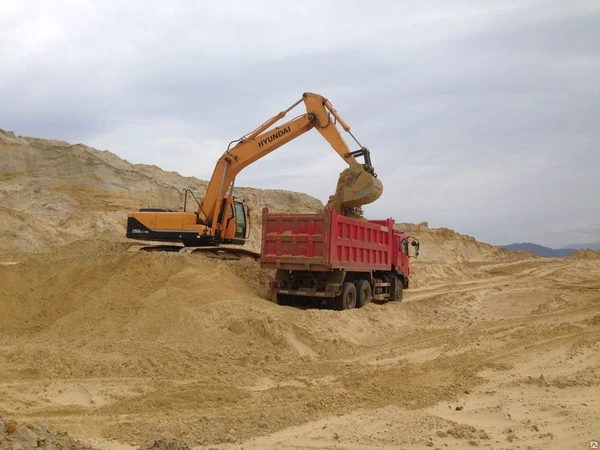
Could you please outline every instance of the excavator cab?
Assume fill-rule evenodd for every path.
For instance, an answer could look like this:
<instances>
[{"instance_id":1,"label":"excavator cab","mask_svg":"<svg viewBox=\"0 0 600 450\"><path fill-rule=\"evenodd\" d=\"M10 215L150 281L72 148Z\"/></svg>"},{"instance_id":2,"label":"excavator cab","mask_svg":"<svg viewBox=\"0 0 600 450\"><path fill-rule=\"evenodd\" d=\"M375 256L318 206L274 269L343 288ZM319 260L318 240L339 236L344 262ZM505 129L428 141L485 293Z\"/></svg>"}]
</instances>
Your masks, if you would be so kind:
<instances>
[{"instance_id":1,"label":"excavator cab","mask_svg":"<svg viewBox=\"0 0 600 450\"><path fill-rule=\"evenodd\" d=\"M249 238L250 226L249 206L242 201L233 198L229 199L225 198L222 206L228 208L227 217L224 224L223 243L228 244L234 244L243 245L245 241Z\"/></svg>"}]
</instances>

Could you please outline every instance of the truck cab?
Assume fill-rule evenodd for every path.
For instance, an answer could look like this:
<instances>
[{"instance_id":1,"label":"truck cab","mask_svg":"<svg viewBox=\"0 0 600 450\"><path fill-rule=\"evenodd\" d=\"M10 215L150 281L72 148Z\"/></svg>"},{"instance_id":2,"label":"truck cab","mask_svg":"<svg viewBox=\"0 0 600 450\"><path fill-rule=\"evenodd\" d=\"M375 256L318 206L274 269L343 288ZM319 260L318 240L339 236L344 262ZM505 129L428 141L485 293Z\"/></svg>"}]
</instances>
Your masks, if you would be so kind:
<instances>
[{"instance_id":1,"label":"truck cab","mask_svg":"<svg viewBox=\"0 0 600 450\"><path fill-rule=\"evenodd\" d=\"M394 242L393 246L397 249L393 263L397 272L403 276L404 280L404 288L408 288L408 282L410 275L410 267L409 258L412 256L418 256L419 243L416 239L409 236L402 230L394 230ZM413 255L410 255L410 248L411 246L415 247L415 251Z\"/></svg>"}]
</instances>

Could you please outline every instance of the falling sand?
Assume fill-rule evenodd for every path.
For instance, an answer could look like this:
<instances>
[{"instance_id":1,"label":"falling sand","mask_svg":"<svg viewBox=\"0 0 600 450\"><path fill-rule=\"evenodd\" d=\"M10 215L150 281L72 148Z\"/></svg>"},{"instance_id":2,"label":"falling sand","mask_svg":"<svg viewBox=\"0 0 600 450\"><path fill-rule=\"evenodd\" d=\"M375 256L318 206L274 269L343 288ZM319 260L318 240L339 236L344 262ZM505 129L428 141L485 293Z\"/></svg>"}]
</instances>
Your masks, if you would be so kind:
<instances>
[{"instance_id":1,"label":"falling sand","mask_svg":"<svg viewBox=\"0 0 600 450\"><path fill-rule=\"evenodd\" d=\"M331 208L337 213L348 217L357 218L364 218L364 214L362 208L345 205L343 201L344 188L353 175L349 167L340 173L337 184L335 193L329 197L328 201L324 208L325 210Z\"/></svg>"}]
</instances>

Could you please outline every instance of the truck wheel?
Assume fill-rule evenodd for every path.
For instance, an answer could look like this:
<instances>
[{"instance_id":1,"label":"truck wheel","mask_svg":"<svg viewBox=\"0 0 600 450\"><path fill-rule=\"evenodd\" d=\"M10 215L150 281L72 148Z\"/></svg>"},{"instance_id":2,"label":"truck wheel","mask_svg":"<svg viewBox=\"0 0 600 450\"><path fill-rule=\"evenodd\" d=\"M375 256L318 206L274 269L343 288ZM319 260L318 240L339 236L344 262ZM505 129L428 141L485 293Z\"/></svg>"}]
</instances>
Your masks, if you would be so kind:
<instances>
[{"instance_id":1,"label":"truck wheel","mask_svg":"<svg viewBox=\"0 0 600 450\"><path fill-rule=\"evenodd\" d=\"M342 285L342 290L340 295L336 299L335 305L337 310L351 309L356 307L357 294L356 289L354 284L350 282L344 282Z\"/></svg>"},{"instance_id":2,"label":"truck wheel","mask_svg":"<svg viewBox=\"0 0 600 450\"><path fill-rule=\"evenodd\" d=\"M396 277L392 280L392 283L390 297L390 301L397 301L401 302L403 298L403 282L400 278Z\"/></svg>"},{"instance_id":3,"label":"truck wheel","mask_svg":"<svg viewBox=\"0 0 600 450\"><path fill-rule=\"evenodd\" d=\"M371 301L372 297L372 291L370 282L367 280L358 280L355 285L357 293L357 298L356 307L358 308L362 307Z\"/></svg>"},{"instance_id":4,"label":"truck wheel","mask_svg":"<svg viewBox=\"0 0 600 450\"><path fill-rule=\"evenodd\" d=\"M293 298L289 294L285 294L277 293L276 296L276 300L278 305L283 306L293 306L294 302L293 303Z\"/></svg>"}]
</instances>

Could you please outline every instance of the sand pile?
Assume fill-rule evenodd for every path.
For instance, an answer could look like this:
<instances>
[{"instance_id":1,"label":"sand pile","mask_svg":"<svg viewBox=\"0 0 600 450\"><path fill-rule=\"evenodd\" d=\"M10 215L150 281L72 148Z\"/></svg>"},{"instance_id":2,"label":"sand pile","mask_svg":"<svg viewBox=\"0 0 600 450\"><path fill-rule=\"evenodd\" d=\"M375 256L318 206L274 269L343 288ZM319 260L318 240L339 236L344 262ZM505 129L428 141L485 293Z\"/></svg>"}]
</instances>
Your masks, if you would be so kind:
<instances>
[{"instance_id":1,"label":"sand pile","mask_svg":"<svg viewBox=\"0 0 600 450\"><path fill-rule=\"evenodd\" d=\"M408 234L422 232L426 232L430 230L428 222L424 222L426 221L416 224L411 223L399 222L396 223L396 228L404 231Z\"/></svg>"},{"instance_id":2,"label":"sand pile","mask_svg":"<svg viewBox=\"0 0 600 450\"><path fill-rule=\"evenodd\" d=\"M2 202L0 209L0 234L6 238L0 240L0 251L43 251L48 247L55 247L94 236L108 236L124 239L127 213L145 206L165 207L176 210L183 205L183 190L190 187L199 199L205 192L207 182L191 177L184 177L174 172L167 172L155 166L132 164L107 151L100 151L82 144L73 145L63 141L49 140L18 136L11 132L0 130L0 156L3 162L0 168L0 195ZM234 190L234 196L246 199L250 207L252 220L251 237L247 247L255 251L259 249L261 212L264 205L278 211L314 212L324 207L321 201L305 194L279 190L267 190L239 187ZM195 203L188 197L188 211L194 211Z\"/></svg>"},{"instance_id":3,"label":"sand pile","mask_svg":"<svg viewBox=\"0 0 600 450\"><path fill-rule=\"evenodd\" d=\"M30 424L21 424L9 419L4 418L0 418L0 450L32 450L36 449L43 450L94 450L93 447L87 445L68 436L67 433L56 431L55 429L44 423L34 425Z\"/></svg>"},{"instance_id":4,"label":"sand pile","mask_svg":"<svg viewBox=\"0 0 600 450\"><path fill-rule=\"evenodd\" d=\"M337 354L340 350L352 354L364 345L372 345L384 329L400 319L391 316L383 322L377 333L356 330L362 319L356 313L334 320L332 315L280 307L269 301L268 284L271 274L250 258L237 261L218 261L199 254L189 255L169 253L128 253L126 244L101 241L71 244L43 255L34 254L22 258L20 264L0 266L3 288L0 294L0 327L4 341L13 343L6 353L0 353L0 361L14 361L0 369L0 378L137 376L141 374L165 376L208 376L218 369L210 363L225 356L234 364L252 366L263 361L289 363L298 359Z\"/></svg>"},{"instance_id":5,"label":"sand pile","mask_svg":"<svg viewBox=\"0 0 600 450\"><path fill-rule=\"evenodd\" d=\"M419 257L412 260L416 262L425 261L447 264L452 264L456 262L465 262L488 261L509 257L520 259L527 258L528 254L517 254L486 243L479 242L473 237L461 234L447 228L429 228L427 221L418 224L404 223L396 223L395 229L403 230L409 235L415 236L421 242Z\"/></svg>"},{"instance_id":6,"label":"sand pile","mask_svg":"<svg viewBox=\"0 0 600 450\"><path fill-rule=\"evenodd\" d=\"M571 254L568 258L572 260L593 260L600 259L600 252L589 249L581 249L583 250L578 250Z\"/></svg>"},{"instance_id":7,"label":"sand pile","mask_svg":"<svg viewBox=\"0 0 600 450\"><path fill-rule=\"evenodd\" d=\"M201 255L127 253L127 245L106 241L72 244L44 255L22 255L19 265L0 266L4 288L0 293L0 411L23 422L44 421L87 443L107 442L135 447L185 449L194 445L224 449L319 448L389 446L466 448L472 442L490 443L494 449L509 446L507 435L524 445L548 444L550 431L555 445L581 441L570 424L589 432L595 424L598 378L592 374L600 359L597 289L600 261L541 260L456 262L447 265L428 260L415 267L418 286L407 291L404 303L370 304L363 309L346 311L304 310L277 306L262 297L260 277L266 275L253 260L217 261ZM535 391L541 373L547 382ZM526 424L543 413L544 421Z\"/></svg>"},{"instance_id":8,"label":"sand pile","mask_svg":"<svg viewBox=\"0 0 600 450\"><path fill-rule=\"evenodd\" d=\"M30 424L30 423L22 424L10 419L0 417L0 450L98 450L97 448L84 442L72 438L65 432L59 431L45 423ZM186 442L173 436L167 435L157 435L140 446L137 450L190 450L191 448Z\"/></svg>"}]
</instances>

